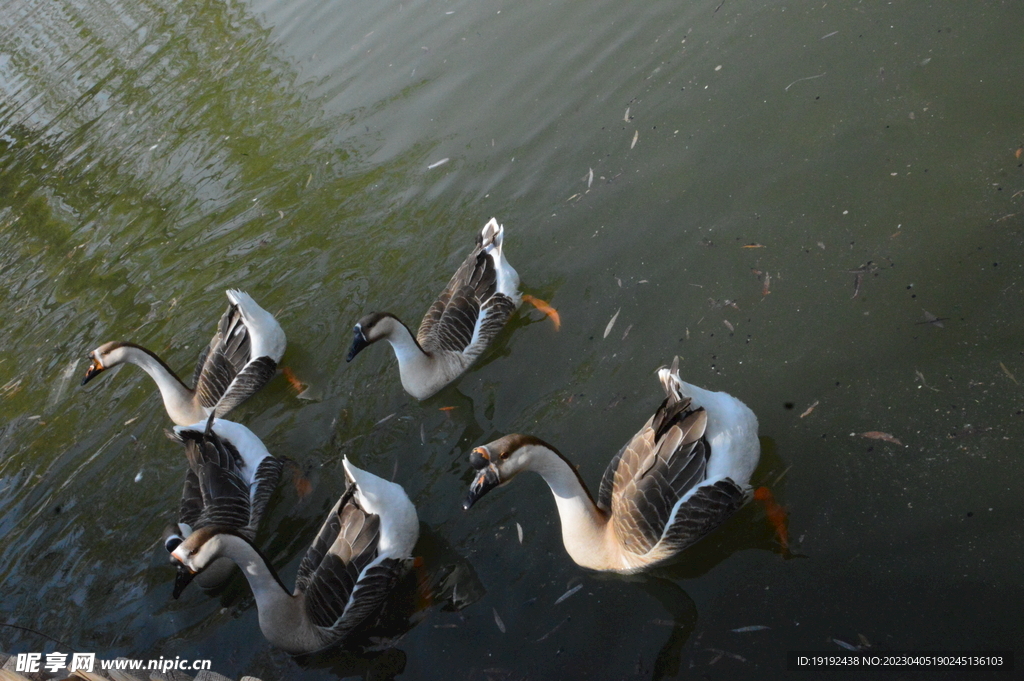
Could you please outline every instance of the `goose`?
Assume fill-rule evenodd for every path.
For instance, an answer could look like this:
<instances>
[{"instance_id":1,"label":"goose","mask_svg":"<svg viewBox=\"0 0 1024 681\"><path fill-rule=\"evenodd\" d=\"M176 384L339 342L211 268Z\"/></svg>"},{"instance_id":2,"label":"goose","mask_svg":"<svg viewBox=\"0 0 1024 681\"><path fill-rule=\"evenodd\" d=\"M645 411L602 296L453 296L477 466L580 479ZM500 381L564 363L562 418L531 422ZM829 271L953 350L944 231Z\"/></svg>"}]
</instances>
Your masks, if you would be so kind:
<instances>
[{"instance_id":1,"label":"goose","mask_svg":"<svg viewBox=\"0 0 1024 681\"><path fill-rule=\"evenodd\" d=\"M232 529L252 542L255 537L262 515L281 476L285 460L272 456L262 442L253 432L243 425L211 416L207 422L188 427L176 426L170 436L184 446L189 467L184 482L178 521L164 531L164 545L169 554L196 530L213 525ZM223 558L216 561L199 576L197 583L205 589L217 587L229 578L234 568L228 559Z\"/></svg>"},{"instance_id":2,"label":"goose","mask_svg":"<svg viewBox=\"0 0 1024 681\"><path fill-rule=\"evenodd\" d=\"M596 503L574 467L553 446L531 435L510 434L473 450L469 461L477 472L463 506L468 510L481 496L525 470L539 473L552 490L561 521L563 543L572 560L584 568L630 574L667 562L719 526L751 498L749 481L760 457L757 418L745 404L727 393L707 391L682 381L678 374L678 356L670 369L664 367L657 372L667 398L648 421L613 458L603 476Z\"/></svg>"},{"instance_id":3,"label":"goose","mask_svg":"<svg viewBox=\"0 0 1024 681\"><path fill-rule=\"evenodd\" d=\"M215 335L200 356L193 377L194 389L188 388L163 360L150 350L133 343L118 341L105 343L88 354L91 364L83 380L82 386L104 371L119 364L130 363L139 366L153 378L160 392L168 415L178 426L188 426L207 419L211 414L221 417L253 395L275 375L277 366L286 348L285 334L276 319L253 300L248 294L235 290L228 290L229 306L221 318Z\"/></svg>"},{"instance_id":4,"label":"goose","mask_svg":"<svg viewBox=\"0 0 1024 681\"><path fill-rule=\"evenodd\" d=\"M431 396L466 371L493 340L521 303L518 273L508 264L503 252L503 226L493 217L483 228L476 240L476 246L426 313L415 337L406 325L390 312L375 312L362 317L354 327L354 339L347 357L348 362L367 346L380 340L388 340L398 360L401 382L405 390L416 399L422 400Z\"/></svg>"},{"instance_id":5,"label":"goose","mask_svg":"<svg viewBox=\"0 0 1024 681\"><path fill-rule=\"evenodd\" d=\"M290 593L266 558L247 537L232 528L211 525L196 530L175 548L171 555L178 563L179 577L174 594L176 599L191 578L225 557L239 565L250 584L257 604L260 628L271 644L291 654L313 653L340 644L375 612L398 581L412 565L412 552L419 535L418 517L415 509L402 487L355 467L346 457L343 461L348 487L329 514L299 567L294 591Z\"/></svg>"}]
</instances>

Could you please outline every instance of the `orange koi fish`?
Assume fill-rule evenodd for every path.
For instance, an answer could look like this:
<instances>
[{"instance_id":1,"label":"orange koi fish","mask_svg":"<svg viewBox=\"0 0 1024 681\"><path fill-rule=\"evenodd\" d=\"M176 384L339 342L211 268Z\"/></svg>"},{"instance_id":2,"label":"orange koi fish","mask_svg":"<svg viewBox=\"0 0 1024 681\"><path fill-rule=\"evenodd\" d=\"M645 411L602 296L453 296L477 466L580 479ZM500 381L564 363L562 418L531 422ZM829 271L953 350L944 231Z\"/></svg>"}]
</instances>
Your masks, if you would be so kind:
<instances>
[{"instance_id":1,"label":"orange koi fish","mask_svg":"<svg viewBox=\"0 0 1024 681\"><path fill-rule=\"evenodd\" d=\"M304 383L300 381L290 367L285 366L281 368L282 373L296 393L302 393L307 387Z\"/></svg>"},{"instance_id":2,"label":"orange koi fish","mask_svg":"<svg viewBox=\"0 0 1024 681\"><path fill-rule=\"evenodd\" d=\"M556 331L560 330L560 316L556 309L551 306L545 301L528 294L523 294L522 297L523 302L527 302L531 304L537 309L545 314L552 320Z\"/></svg>"},{"instance_id":3,"label":"orange koi fish","mask_svg":"<svg viewBox=\"0 0 1024 681\"><path fill-rule=\"evenodd\" d=\"M769 488L761 486L754 491L754 499L761 503L764 507L768 521L774 528L777 540L787 555L789 553L788 536L788 528L787 524L788 514L784 507L783 507L776 502Z\"/></svg>"}]
</instances>

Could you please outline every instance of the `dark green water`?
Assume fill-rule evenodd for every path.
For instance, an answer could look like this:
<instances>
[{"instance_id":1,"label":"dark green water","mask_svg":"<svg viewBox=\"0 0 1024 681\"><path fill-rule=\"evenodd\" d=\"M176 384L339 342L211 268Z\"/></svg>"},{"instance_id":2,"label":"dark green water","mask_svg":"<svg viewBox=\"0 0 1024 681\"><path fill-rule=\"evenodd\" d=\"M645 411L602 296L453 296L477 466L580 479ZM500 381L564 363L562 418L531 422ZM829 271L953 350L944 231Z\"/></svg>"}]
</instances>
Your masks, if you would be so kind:
<instances>
[{"instance_id":1,"label":"dark green water","mask_svg":"<svg viewBox=\"0 0 1024 681\"><path fill-rule=\"evenodd\" d=\"M155 2L7 0L0 9L0 618L101 656L209 658L224 675L318 679L401 668L412 679L785 678L786 650L842 650L833 640L885 650L1021 650L1024 375L1024 164L1020 85L1024 20L1019 3L553 2ZM107 340L131 340L153 348L185 376L212 332L230 286L247 290L280 320L290 339L284 363L310 387L301 397L280 377L235 413L275 452L297 460L314 487L304 499L285 484L268 513L259 540L287 583L340 488L342 456L406 486L425 526L424 549L465 565L481 589L459 613L435 608L384 657L296 662L264 643L249 588L238 578L214 598L197 591L175 602L159 530L175 516L184 463L150 379L131 366L80 389L87 352ZM559 446L595 486L608 459L661 402L654 371L679 354L685 380L743 398L759 416L764 452L754 483L771 485L790 512L790 539L803 558L783 559L761 508L750 505L659 581L633 581L585 573L565 556L551 497L539 479L520 479L464 514L469 449L507 431L531 432ZM376 347L345 364L352 324L366 311L385 308L415 324L492 215L506 224L508 256L528 291L559 308L562 330L525 307L478 367L435 397L419 404L402 392L391 352ZM34 633L3 627L0 648L13 653L63 649ZM890 433L900 444L860 435Z\"/></svg>"}]
</instances>

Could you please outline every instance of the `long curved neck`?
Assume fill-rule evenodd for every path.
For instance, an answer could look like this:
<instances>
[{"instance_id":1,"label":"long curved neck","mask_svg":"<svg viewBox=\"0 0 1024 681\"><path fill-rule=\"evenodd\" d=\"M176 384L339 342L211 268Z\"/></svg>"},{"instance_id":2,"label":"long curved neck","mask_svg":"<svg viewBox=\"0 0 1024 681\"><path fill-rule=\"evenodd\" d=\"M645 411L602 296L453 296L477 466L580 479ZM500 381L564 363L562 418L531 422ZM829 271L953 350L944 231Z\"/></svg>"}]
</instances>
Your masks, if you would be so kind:
<instances>
[{"instance_id":1,"label":"long curved neck","mask_svg":"<svg viewBox=\"0 0 1024 681\"><path fill-rule=\"evenodd\" d=\"M608 516L597 508L589 493L573 467L558 453L541 445L527 445L520 450L525 459L524 468L538 473L548 485L555 499L561 522L563 543L571 558L579 565L594 569L607 569L608 557Z\"/></svg>"},{"instance_id":2,"label":"long curved neck","mask_svg":"<svg viewBox=\"0 0 1024 681\"><path fill-rule=\"evenodd\" d=\"M185 426L193 424L206 418L205 412L194 401L194 392L186 386L170 368L152 352L140 346L127 344L119 347L111 354L111 364L132 363L146 371L156 383L169 416L176 424Z\"/></svg>"},{"instance_id":3,"label":"long curved neck","mask_svg":"<svg viewBox=\"0 0 1024 681\"><path fill-rule=\"evenodd\" d=\"M443 378L437 355L428 354L419 344L409 329L395 317L388 317L380 322L385 333L384 337L391 345L398 361L401 379L404 389L418 399L425 399L438 390L448 380Z\"/></svg>"},{"instance_id":4,"label":"long curved neck","mask_svg":"<svg viewBox=\"0 0 1024 681\"><path fill-rule=\"evenodd\" d=\"M311 649L310 642L304 640L309 634L309 621L304 611L304 596L294 596L289 593L265 558L246 540L238 536L225 534L219 535L220 541L219 555L228 557L237 564L251 587L257 604L260 626L265 636L272 644L290 652L303 652Z\"/></svg>"}]
</instances>

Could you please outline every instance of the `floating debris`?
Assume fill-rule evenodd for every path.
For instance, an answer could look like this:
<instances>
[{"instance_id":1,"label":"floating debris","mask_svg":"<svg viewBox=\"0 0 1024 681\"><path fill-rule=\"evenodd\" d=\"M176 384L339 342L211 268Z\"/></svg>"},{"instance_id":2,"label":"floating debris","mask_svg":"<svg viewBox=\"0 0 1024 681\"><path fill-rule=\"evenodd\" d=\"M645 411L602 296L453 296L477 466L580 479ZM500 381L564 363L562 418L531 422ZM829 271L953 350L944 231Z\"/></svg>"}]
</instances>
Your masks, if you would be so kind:
<instances>
[{"instance_id":1,"label":"floating debris","mask_svg":"<svg viewBox=\"0 0 1024 681\"><path fill-rule=\"evenodd\" d=\"M876 271L879 268L872 261L868 261L857 268L850 270L846 272L855 274L854 288L854 292L850 299L856 298L859 294L860 289L864 273Z\"/></svg>"},{"instance_id":2,"label":"floating debris","mask_svg":"<svg viewBox=\"0 0 1024 681\"><path fill-rule=\"evenodd\" d=\"M859 647L854 645L838 639L832 638L831 641L837 645L849 651L855 651L853 652L861 651Z\"/></svg>"},{"instance_id":3,"label":"floating debris","mask_svg":"<svg viewBox=\"0 0 1024 681\"><path fill-rule=\"evenodd\" d=\"M625 340L629 333L632 328L633 325L629 325L624 332L621 340Z\"/></svg>"},{"instance_id":4,"label":"floating debris","mask_svg":"<svg viewBox=\"0 0 1024 681\"><path fill-rule=\"evenodd\" d=\"M587 186L588 190L591 186L594 178L594 173L592 168L589 168L589 170L587 176L585 176L587 181Z\"/></svg>"},{"instance_id":5,"label":"floating debris","mask_svg":"<svg viewBox=\"0 0 1024 681\"><path fill-rule=\"evenodd\" d=\"M583 584L579 584L574 587L570 589L561 596L555 601L554 605L557 605L570 597L583 588Z\"/></svg>"},{"instance_id":6,"label":"floating debris","mask_svg":"<svg viewBox=\"0 0 1024 681\"><path fill-rule=\"evenodd\" d=\"M792 86L799 82L818 78L822 77L826 75L826 72L821 74L800 78L794 81L788 85L784 89L784 91L788 91Z\"/></svg>"},{"instance_id":7,"label":"floating debris","mask_svg":"<svg viewBox=\"0 0 1024 681\"><path fill-rule=\"evenodd\" d=\"M519 542L522 546L523 542L524 533L523 535L523 529L520 523L516 522L517 532Z\"/></svg>"},{"instance_id":8,"label":"floating debris","mask_svg":"<svg viewBox=\"0 0 1024 681\"><path fill-rule=\"evenodd\" d=\"M1014 376L1008 369L1002 361L999 364L1004 373L1016 384L1019 385L1018 381Z\"/></svg>"},{"instance_id":9,"label":"floating debris","mask_svg":"<svg viewBox=\"0 0 1024 681\"><path fill-rule=\"evenodd\" d=\"M754 242L753 243L747 244L742 246L741 248L747 249L760 248L765 248L766 246L762 244Z\"/></svg>"},{"instance_id":10,"label":"floating debris","mask_svg":"<svg viewBox=\"0 0 1024 681\"><path fill-rule=\"evenodd\" d=\"M427 169L433 169L445 164L451 159L447 157L428 165Z\"/></svg>"},{"instance_id":11,"label":"floating debris","mask_svg":"<svg viewBox=\"0 0 1024 681\"><path fill-rule=\"evenodd\" d=\"M880 440L899 445L903 443L897 438L890 434L879 431L869 431L860 434L861 437Z\"/></svg>"},{"instance_id":12,"label":"floating debris","mask_svg":"<svg viewBox=\"0 0 1024 681\"><path fill-rule=\"evenodd\" d=\"M939 318L929 312L925 310L922 310L924 314L925 320L920 322L916 322L916 324L929 324L940 328L944 328L944 326L941 322L948 320L950 318Z\"/></svg>"},{"instance_id":13,"label":"floating debris","mask_svg":"<svg viewBox=\"0 0 1024 681\"><path fill-rule=\"evenodd\" d=\"M778 485L778 484L785 476L793 466L793 464L791 464L785 469L776 477L771 486L774 487Z\"/></svg>"},{"instance_id":14,"label":"floating debris","mask_svg":"<svg viewBox=\"0 0 1024 681\"><path fill-rule=\"evenodd\" d=\"M567 616L567 617L545 634L536 640L535 643L538 643L543 641L549 637L562 627L566 623L571 620L571 616Z\"/></svg>"},{"instance_id":15,"label":"floating debris","mask_svg":"<svg viewBox=\"0 0 1024 681\"><path fill-rule=\"evenodd\" d=\"M502 634L506 633L506 628L504 623L498 613L496 609L492 607L493 614L495 623L497 627Z\"/></svg>"},{"instance_id":16,"label":"floating debris","mask_svg":"<svg viewBox=\"0 0 1024 681\"><path fill-rule=\"evenodd\" d=\"M140 482L143 478L143 471L144 470L140 469L134 478L134 482L136 483Z\"/></svg>"},{"instance_id":17,"label":"floating debris","mask_svg":"<svg viewBox=\"0 0 1024 681\"><path fill-rule=\"evenodd\" d=\"M452 411L458 408L457 406L444 406L446 407L441 407L440 406L439 411L448 412Z\"/></svg>"},{"instance_id":18,"label":"floating debris","mask_svg":"<svg viewBox=\"0 0 1024 681\"><path fill-rule=\"evenodd\" d=\"M731 653L730 652L715 648L706 648L705 651L716 653L716 656L709 662L709 666L720 660L724 655L741 662L747 662L747 659L737 654Z\"/></svg>"},{"instance_id":19,"label":"floating debris","mask_svg":"<svg viewBox=\"0 0 1024 681\"><path fill-rule=\"evenodd\" d=\"M611 331L614 326L618 316L621 311L621 308L619 308L609 321L604 331L603 338L607 338Z\"/></svg>"},{"instance_id":20,"label":"floating debris","mask_svg":"<svg viewBox=\"0 0 1024 681\"><path fill-rule=\"evenodd\" d=\"M730 332L734 332L735 330L733 325L727 320L723 320L723 324L728 328Z\"/></svg>"},{"instance_id":21,"label":"floating debris","mask_svg":"<svg viewBox=\"0 0 1024 681\"><path fill-rule=\"evenodd\" d=\"M397 413L391 413L378 421L374 425L374 427L378 426L388 421L397 415L395 414Z\"/></svg>"},{"instance_id":22,"label":"floating debris","mask_svg":"<svg viewBox=\"0 0 1024 681\"><path fill-rule=\"evenodd\" d=\"M10 396L15 394L19 391L23 378L16 378L18 379L13 379L0 388L0 394L4 394L6 396Z\"/></svg>"},{"instance_id":23,"label":"floating debris","mask_svg":"<svg viewBox=\"0 0 1024 681\"><path fill-rule=\"evenodd\" d=\"M870 648L871 644L867 638L862 634L858 634L858 639L860 642L862 648Z\"/></svg>"},{"instance_id":24,"label":"floating debris","mask_svg":"<svg viewBox=\"0 0 1024 681\"><path fill-rule=\"evenodd\" d=\"M809 406L804 412L800 414L799 418L804 418L812 413L817 406L818 406L821 401L817 400Z\"/></svg>"},{"instance_id":25,"label":"floating debris","mask_svg":"<svg viewBox=\"0 0 1024 681\"><path fill-rule=\"evenodd\" d=\"M770 628L769 626L761 625L751 625L729 630L733 633L743 633L754 632L758 631L769 630Z\"/></svg>"},{"instance_id":26,"label":"floating debris","mask_svg":"<svg viewBox=\"0 0 1024 681\"><path fill-rule=\"evenodd\" d=\"M921 383L924 387L936 392L939 392L939 389L933 387L927 384L924 376L919 370L915 370L915 374L916 374Z\"/></svg>"},{"instance_id":27,"label":"floating debris","mask_svg":"<svg viewBox=\"0 0 1024 681\"><path fill-rule=\"evenodd\" d=\"M821 37L820 40L823 40L838 34L839 32L838 30L827 34Z\"/></svg>"},{"instance_id":28,"label":"floating debris","mask_svg":"<svg viewBox=\"0 0 1024 681\"><path fill-rule=\"evenodd\" d=\"M420 433L421 445L425 445L426 442L425 425L424 423L421 423L420 429Z\"/></svg>"},{"instance_id":29,"label":"floating debris","mask_svg":"<svg viewBox=\"0 0 1024 681\"><path fill-rule=\"evenodd\" d=\"M629 122L630 118L629 111L630 113L630 107L626 107L628 108L625 111L624 118L624 122Z\"/></svg>"},{"instance_id":30,"label":"floating debris","mask_svg":"<svg viewBox=\"0 0 1024 681\"><path fill-rule=\"evenodd\" d=\"M630 150L634 148L638 140L639 133L638 130L636 130L630 146Z\"/></svg>"}]
</instances>

